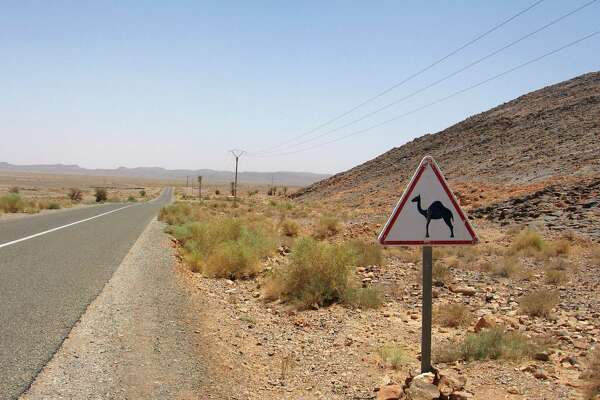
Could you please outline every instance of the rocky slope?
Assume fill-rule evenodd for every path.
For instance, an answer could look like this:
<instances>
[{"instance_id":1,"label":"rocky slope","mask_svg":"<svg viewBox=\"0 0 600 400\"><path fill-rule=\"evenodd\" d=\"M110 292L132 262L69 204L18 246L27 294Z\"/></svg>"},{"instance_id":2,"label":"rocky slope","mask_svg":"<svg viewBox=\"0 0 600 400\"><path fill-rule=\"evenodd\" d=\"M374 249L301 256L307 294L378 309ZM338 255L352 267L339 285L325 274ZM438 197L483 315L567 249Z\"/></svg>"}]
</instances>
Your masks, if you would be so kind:
<instances>
[{"instance_id":1,"label":"rocky slope","mask_svg":"<svg viewBox=\"0 0 600 400\"><path fill-rule=\"evenodd\" d=\"M473 116L438 133L425 135L354 168L314 184L296 193L297 198L313 200L329 199L343 202L348 205L364 205L364 198L384 198L391 193L398 194L400 186L406 182L424 155L432 155L438 162L449 180L521 185L556 177L600 174L600 72L593 72L532 92L482 113Z\"/></svg>"}]
</instances>

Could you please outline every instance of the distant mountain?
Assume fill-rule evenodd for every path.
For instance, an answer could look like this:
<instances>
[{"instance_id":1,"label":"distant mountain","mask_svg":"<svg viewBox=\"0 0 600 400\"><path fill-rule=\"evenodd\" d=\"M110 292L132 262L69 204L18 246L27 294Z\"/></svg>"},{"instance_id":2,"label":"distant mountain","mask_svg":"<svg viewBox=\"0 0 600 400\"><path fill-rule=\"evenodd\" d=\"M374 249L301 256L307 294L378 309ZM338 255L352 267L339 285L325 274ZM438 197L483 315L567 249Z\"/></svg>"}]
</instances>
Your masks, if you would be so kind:
<instances>
[{"instance_id":1,"label":"distant mountain","mask_svg":"<svg viewBox=\"0 0 600 400\"><path fill-rule=\"evenodd\" d=\"M537 90L484 112L470 117L438 133L428 134L387 152L367 162L296 192L294 196L318 201L324 199L356 204L365 199L377 199L386 204L395 202L400 190L425 155L433 155L450 181L527 184L550 178L594 176L600 176L600 72L593 72Z\"/></svg>"},{"instance_id":2,"label":"distant mountain","mask_svg":"<svg viewBox=\"0 0 600 400\"><path fill-rule=\"evenodd\" d=\"M130 177L152 179L185 180L188 175L192 180L197 176L202 176L205 181L211 183L227 183L233 181L234 173L230 171L222 171L207 169L192 170L182 169L172 170L159 167L143 167L131 168L121 167L114 169L91 169L83 168L77 165L51 164L29 165L15 165L0 161L0 172L22 172L56 174L71 174L101 176L109 176ZM306 172L298 172L279 171L275 172L238 172L238 180L244 184L266 185L272 182L277 185L298 186L305 186L329 177L331 175Z\"/></svg>"}]
</instances>

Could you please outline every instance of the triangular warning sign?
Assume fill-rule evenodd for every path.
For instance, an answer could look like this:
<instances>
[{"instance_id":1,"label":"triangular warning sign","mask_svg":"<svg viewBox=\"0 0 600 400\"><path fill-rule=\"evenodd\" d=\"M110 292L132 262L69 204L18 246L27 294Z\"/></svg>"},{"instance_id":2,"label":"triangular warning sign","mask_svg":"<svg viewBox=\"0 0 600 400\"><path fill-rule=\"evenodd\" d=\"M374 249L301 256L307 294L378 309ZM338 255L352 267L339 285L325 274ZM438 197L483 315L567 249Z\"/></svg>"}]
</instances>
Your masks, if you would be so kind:
<instances>
[{"instance_id":1,"label":"triangular warning sign","mask_svg":"<svg viewBox=\"0 0 600 400\"><path fill-rule=\"evenodd\" d=\"M446 180L432 157L426 156L421 162L400 199L379 237L379 242L384 245L457 245L474 244L478 242L477 236L448 186Z\"/></svg>"}]
</instances>

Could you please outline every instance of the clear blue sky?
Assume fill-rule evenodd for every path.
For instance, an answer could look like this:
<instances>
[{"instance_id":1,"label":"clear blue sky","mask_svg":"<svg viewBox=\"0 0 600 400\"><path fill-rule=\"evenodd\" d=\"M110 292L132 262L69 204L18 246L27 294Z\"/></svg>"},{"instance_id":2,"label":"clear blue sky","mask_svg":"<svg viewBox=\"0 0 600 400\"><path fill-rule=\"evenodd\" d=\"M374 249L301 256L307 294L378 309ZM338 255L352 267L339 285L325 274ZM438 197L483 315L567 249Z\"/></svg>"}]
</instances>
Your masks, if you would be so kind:
<instances>
[{"instance_id":1,"label":"clear blue sky","mask_svg":"<svg viewBox=\"0 0 600 400\"><path fill-rule=\"evenodd\" d=\"M86 167L149 166L231 169L233 164L227 150L234 147L255 151L268 147L306 131L344 111L425 66L533 2L529 1L469 1L53 1L3 1L0 16L0 161L15 163L76 163ZM242 170L299 170L321 172L340 172L428 132L436 132L456 122L532 90L582 74L600 69L600 35L544 60L470 92L380 128L319 149L282 157L243 159ZM333 138L397 115L463 88L600 28L600 1L489 60L397 106L329 137ZM479 42L349 117L340 124L403 96L492 51L586 2L547 0Z\"/></svg>"}]
</instances>

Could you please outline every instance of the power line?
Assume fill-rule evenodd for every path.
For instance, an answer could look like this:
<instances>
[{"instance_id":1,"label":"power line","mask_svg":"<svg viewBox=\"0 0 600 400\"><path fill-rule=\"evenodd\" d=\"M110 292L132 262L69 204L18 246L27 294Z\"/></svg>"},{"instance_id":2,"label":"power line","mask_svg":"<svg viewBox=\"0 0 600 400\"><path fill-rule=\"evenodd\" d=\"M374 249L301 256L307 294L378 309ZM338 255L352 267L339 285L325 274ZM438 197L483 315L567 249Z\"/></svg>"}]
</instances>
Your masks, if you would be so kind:
<instances>
[{"instance_id":1,"label":"power line","mask_svg":"<svg viewBox=\"0 0 600 400\"><path fill-rule=\"evenodd\" d=\"M558 48L525 62L461 90L451 93L451 94L399 115L392 118L368 127L331 140L298 150L276 154L262 156L258 155L253 157L273 157L294 154L307 151L343 140L356 135L361 134L395 121L399 119L440 103L490 82L515 71L575 45L596 35L600 34L600 30L598 30L564 45Z\"/></svg>"},{"instance_id":2,"label":"power line","mask_svg":"<svg viewBox=\"0 0 600 400\"><path fill-rule=\"evenodd\" d=\"M252 153L256 154L272 150L286 145L313 133L330 124L344 117L367 104L381 97L411 80L427 71L485 37L502 27L523 14L542 3L544 0L537 0L531 5L508 18L481 34L423 68L405 78L401 81L395 84L367 99L357 105L314 128L295 137L268 148Z\"/></svg>"},{"instance_id":3,"label":"power line","mask_svg":"<svg viewBox=\"0 0 600 400\"><path fill-rule=\"evenodd\" d=\"M591 5L598 0L592 0L588 2L565 14L564 14L529 33L474 61L433 82L410 93L403 97L385 105L347 123L332 129L313 137L286 147L297 147L314 141L362 121L372 116L390 108L423 92L455 76L492 57L534 35L548 28ZM281 151L265 152L262 154L278 153L286 149L279 150Z\"/></svg>"}]
</instances>

